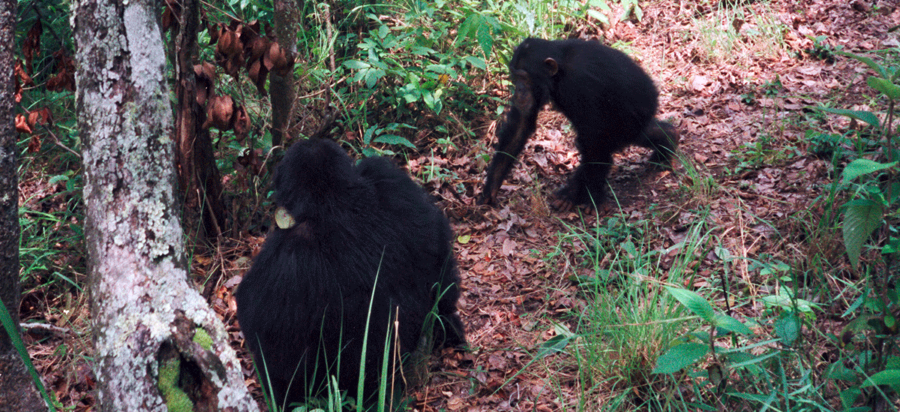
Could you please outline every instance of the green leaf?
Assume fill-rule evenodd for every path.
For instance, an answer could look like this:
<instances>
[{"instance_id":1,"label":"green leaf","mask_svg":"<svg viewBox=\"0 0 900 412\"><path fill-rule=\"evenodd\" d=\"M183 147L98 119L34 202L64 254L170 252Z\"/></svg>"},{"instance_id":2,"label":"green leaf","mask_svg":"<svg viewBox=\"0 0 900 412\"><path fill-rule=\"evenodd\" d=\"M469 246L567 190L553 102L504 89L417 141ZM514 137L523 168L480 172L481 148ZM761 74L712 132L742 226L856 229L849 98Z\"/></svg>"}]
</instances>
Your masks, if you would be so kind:
<instances>
[{"instance_id":1,"label":"green leaf","mask_svg":"<svg viewBox=\"0 0 900 412\"><path fill-rule=\"evenodd\" d=\"M589 0L588 4L592 7L597 7L604 11L608 12L612 10L605 0Z\"/></svg>"},{"instance_id":2,"label":"green leaf","mask_svg":"<svg viewBox=\"0 0 900 412\"><path fill-rule=\"evenodd\" d=\"M599 11L594 9L588 9L587 11L587 15L592 18L605 25L609 25L609 21L608 17Z\"/></svg>"},{"instance_id":3,"label":"green leaf","mask_svg":"<svg viewBox=\"0 0 900 412\"><path fill-rule=\"evenodd\" d=\"M471 235L460 235L459 237L458 235L457 241L461 244L468 244L471 239Z\"/></svg>"},{"instance_id":4,"label":"green leaf","mask_svg":"<svg viewBox=\"0 0 900 412\"><path fill-rule=\"evenodd\" d=\"M861 388L853 386L847 389L840 392L840 398L845 411L854 411L853 406L862 393Z\"/></svg>"},{"instance_id":5,"label":"green leaf","mask_svg":"<svg viewBox=\"0 0 900 412\"><path fill-rule=\"evenodd\" d=\"M776 334L785 346L790 346L799 338L800 334L801 326L799 318L792 312L783 312L775 321L773 326Z\"/></svg>"},{"instance_id":6,"label":"green leaf","mask_svg":"<svg viewBox=\"0 0 900 412\"><path fill-rule=\"evenodd\" d=\"M349 69L358 70L367 68L371 67L371 65L365 62L364 62L357 60L348 60L343 63L344 66Z\"/></svg>"},{"instance_id":7,"label":"green leaf","mask_svg":"<svg viewBox=\"0 0 900 412\"><path fill-rule=\"evenodd\" d=\"M896 392L900 392L900 369L891 369L879 372L867 378L860 387L865 387L883 385L891 386Z\"/></svg>"},{"instance_id":8,"label":"green leaf","mask_svg":"<svg viewBox=\"0 0 900 412\"><path fill-rule=\"evenodd\" d=\"M711 323L715 323L715 313L711 305L704 299L694 292L678 288L666 287L670 294L682 304L704 320Z\"/></svg>"},{"instance_id":9,"label":"green leaf","mask_svg":"<svg viewBox=\"0 0 900 412\"><path fill-rule=\"evenodd\" d=\"M459 26L457 30L457 36L456 43L459 44L463 40L467 38L472 37L475 32L482 22L483 18L482 16L476 13L470 13L466 18Z\"/></svg>"},{"instance_id":10,"label":"green leaf","mask_svg":"<svg viewBox=\"0 0 900 412\"><path fill-rule=\"evenodd\" d=\"M883 213L881 205L866 199L858 199L847 203L842 226L843 232L844 244L853 267L857 266L862 247L873 231L881 225Z\"/></svg>"},{"instance_id":11,"label":"green leaf","mask_svg":"<svg viewBox=\"0 0 900 412\"><path fill-rule=\"evenodd\" d=\"M882 93L892 100L898 100L900 97L900 87L894 84L888 79L872 76L867 79L867 84L874 89Z\"/></svg>"},{"instance_id":12,"label":"green leaf","mask_svg":"<svg viewBox=\"0 0 900 412\"><path fill-rule=\"evenodd\" d=\"M732 317L724 314L717 314L715 317L715 326L733 332L739 333L745 335L751 335L752 331L745 325L743 323Z\"/></svg>"},{"instance_id":13,"label":"green leaf","mask_svg":"<svg viewBox=\"0 0 900 412\"><path fill-rule=\"evenodd\" d=\"M486 25L481 25L476 32L476 39L481 47L484 54L485 58L489 58L490 54L493 44L493 39L490 26Z\"/></svg>"},{"instance_id":14,"label":"green leaf","mask_svg":"<svg viewBox=\"0 0 900 412\"><path fill-rule=\"evenodd\" d=\"M896 162L886 163L881 163L866 159L856 159L846 166L842 173L843 181L844 183L848 183L859 176L872 173L893 167L898 163Z\"/></svg>"},{"instance_id":15,"label":"green leaf","mask_svg":"<svg viewBox=\"0 0 900 412\"><path fill-rule=\"evenodd\" d=\"M880 127L880 120L872 112L864 111L859 111L844 109L839 109L823 107L816 107L815 109L825 112L841 115L862 121L876 127Z\"/></svg>"},{"instance_id":16,"label":"green leaf","mask_svg":"<svg viewBox=\"0 0 900 412\"><path fill-rule=\"evenodd\" d=\"M864 63L879 74L883 78L888 78L889 76L885 68L880 65L876 63L870 58L863 56L856 55L848 52L839 51L835 53L844 56L849 57Z\"/></svg>"},{"instance_id":17,"label":"green leaf","mask_svg":"<svg viewBox=\"0 0 900 412\"><path fill-rule=\"evenodd\" d=\"M49 179L48 184L49 186L53 186L60 182L60 181L64 181L68 182L69 181L69 177L65 175L55 175Z\"/></svg>"},{"instance_id":18,"label":"green leaf","mask_svg":"<svg viewBox=\"0 0 900 412\"><path fill-rule=\"evenodd\" d=\"M701 343L685 343L674 346L664 354L657 359L657 364L651 373L658 374L669 374L677 372L687 366L694 364L701 358L707 354L709 350L709 346Z\"/></svg>"},{"instance_id":19,"label":"green leaf","mask_svg":"<svg viewBox=\"0 0 900 412\"><path fill-rule=\"evenodd\" d=\"M836 380L840 380L849 382L853 382L857 380L858 375L854 370L849 368L844 365L842 361L838 361L831 364L826 368L824 376L829 379Z\"/></svg>"},{"instance_id":20,"label":"green leaf","mask_svg":"<svg viewBox=\"0 0 900 412\"><path fill-rule=\"evenodd\" d=\"M388 144L395 145L402 145L411 148L415 149L416 147L405 138L400 136L390 134L386 134L378 137L374 140L375 142Z\"/></svg>"},{"instance_id":21,"label":"green leaf","mask_svg":"<svg viewBox=\"0 0 900 412\"><path fill-rule=\"evenodd\" d=\"M486 70L487 68L484 59L478 57L472 56L468 56L462 59L471 65L482 70Z\"/></svg>"},{"instance_id":22,"label":"green leaf","mask_svg":"<svg viewBox=\"0 0 900 412\"><path fill-rule=\"evenodd\" d=\"M556 335L540 345L538 351L535 355L535 359L539 359L556 353L562 352L572 339L578 336L576 335Z\"/></svg>"}]
</instances>

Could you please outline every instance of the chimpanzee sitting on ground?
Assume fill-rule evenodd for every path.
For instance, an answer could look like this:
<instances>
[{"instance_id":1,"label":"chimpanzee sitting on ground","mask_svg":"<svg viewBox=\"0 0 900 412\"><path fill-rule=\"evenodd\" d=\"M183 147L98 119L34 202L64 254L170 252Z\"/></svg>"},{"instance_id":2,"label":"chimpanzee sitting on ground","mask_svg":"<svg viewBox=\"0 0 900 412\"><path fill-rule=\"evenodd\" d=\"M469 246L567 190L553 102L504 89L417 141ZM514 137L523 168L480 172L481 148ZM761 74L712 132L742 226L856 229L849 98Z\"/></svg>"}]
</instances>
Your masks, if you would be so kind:
<instances>
[{"instance_id":1,"label":"chimpanzee sitting on ground","mask_svg":"<svg viewBox=\"0 0 900 412\"><path fill-rule=\"evenodd\" d=\"M594 41L572 40L549 41L530 37L517 46L509 65L515 89L505 120L498 130L497 150L487 170L487 178L478 203L493 205L503 181L510 171L527 140L535 131L538 112L549 101L569 119L577 134L576 143L581 155L581 163L564 188L558 191L555 207L565 210L575 205L601 204L607 177L613 161L612 154L631 144L655 149L650 162L669 165L678 143L678 133L672 125L655 119L658 93L651 79L636 63L623 53Z\"/></svg>"},{"instance_id":2,"label":"chimpanzee sitting on ground","mask_svg":"<svg viewBox=\"0 0 900 412\"><path fill-rule=\"evenodd\" d=\"M350 157L332 140L316 139L293 144L277 168L275 178L277 228L268 236L260 254L244 277L236 293L238 319L246 341L252 351L264 389L268 375L277 404L287 404L323 394L330 376L337 376L338 386L356 398L363 341L367 336L365 367L365 397L371 402L373 394L377 393L386 339L391 342L391 353L407 354L415 349L433 308L440 315L433 328L434 343L448 347L465 344L464 328L456 312L459 279L452 247L452 233L445 216L430 202L428 194L402 171L383 158L367 158L354 165ZM399 385L389 380L396 368L392 354L388 375L388 390ZM393 332L386 334L390 324Z\"/></svg>"}]
</instances>

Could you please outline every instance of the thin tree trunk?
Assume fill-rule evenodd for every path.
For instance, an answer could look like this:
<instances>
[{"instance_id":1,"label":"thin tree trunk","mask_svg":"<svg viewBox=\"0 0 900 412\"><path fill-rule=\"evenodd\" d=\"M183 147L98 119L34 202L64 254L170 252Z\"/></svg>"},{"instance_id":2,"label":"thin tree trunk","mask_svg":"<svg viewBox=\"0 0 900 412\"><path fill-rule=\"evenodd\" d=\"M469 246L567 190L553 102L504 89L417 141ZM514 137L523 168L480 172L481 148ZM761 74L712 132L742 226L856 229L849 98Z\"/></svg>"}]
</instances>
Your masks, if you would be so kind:
<instances>
[{"instance_id":1,"label":"thin tree trunk","mask_svg":"<svg viewBox=\"0 0 900 412\"><path fill-rule=\"evenodd\" d=\"M84 142L85 192L85 224L95 366L98 383L98 404L101 411L163 411L169 405L190 403L193 411L251 411L257 409L244 385L241 370L222 324L195 289L188 283L182 231L176 207L174 157L173 122L165 76L165 54L158 20L159 4L152 0L115 1L85 0L74 3L74 34L78 61L76 106L79 131Z\"/></svg>"},{"instance_id":2,"label":"thin tree trunk","mask_svg":"<svg viewBox=\"0 0 900 412\"><path fill-rule=\"evenodd\" d=\"M214 239L220 235L226 220L220 175L215 162L214 152L209 131L201 127L206 118L206 113L196 100L197 85L193 67L194 58L197 54L197 35L199 24L199 0L182 0L181 5L180 25L175 26L176 31L174 52L177 79L175 89L178 104L175 123L176 159L179 170L179 187L184 196L187 215L185 222L196 222L195 216L202 216L204 235Z\"/></svg>"},{"instance_id":3,"label":"thin tree trunk","mask_svg":"<svg viewBox=\"0 0 900 412\"><path fill-rule=\"evenodd\" d=\"M295 94L293 70L287 76L283 77L274 72L270 73L270 95L272 110L272 147L282 145L286 139L291 138L290 133L293 126L293 118ZM297 12L300 8L294 0L274 0L274 7L275 11L274 18L274 25L277 41L282 50L293 56L297 55L296 45L297 41Z\"/></svg>"},{"instance_id":4,"label":"thin tree trunk","mask_svg":"<svg viewBox=\"0 0 900 412\"><path fill-rule=\"evenodd\" d=\"M15 326L19 324L20 291L19 286L19 241L16 132L14 126L14 63L16 0L1 0L0 5L0 89L0 161L0 300L10 315ZM33 411L46 410L46 406L38 394L19 354L12 344L11 338L0 324L0 411Z\"/></svg>"}]
</instances>

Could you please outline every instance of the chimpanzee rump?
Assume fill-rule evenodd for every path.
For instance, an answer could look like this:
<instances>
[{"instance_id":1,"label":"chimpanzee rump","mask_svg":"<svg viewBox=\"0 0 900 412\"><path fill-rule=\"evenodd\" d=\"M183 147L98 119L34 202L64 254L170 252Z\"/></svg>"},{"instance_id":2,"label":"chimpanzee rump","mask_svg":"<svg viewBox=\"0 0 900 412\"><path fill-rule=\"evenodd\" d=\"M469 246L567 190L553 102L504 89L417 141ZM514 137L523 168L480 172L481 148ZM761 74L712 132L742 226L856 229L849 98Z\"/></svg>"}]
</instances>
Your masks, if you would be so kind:
<instances>
[{"instance_id":1,"label":"chimpanzee rump","mask_svg":"<svg viewBox=\"0 0 900 412\"><path fill-rule=\"evenodd\" d=\"M651 162L668 165L678 145L677 130L670 124L654 119L658 104L658 93L651 78L631 59L623 53L594 41L572 40L550 41L530 37L517 46L509 65L515 89L505 120L498 129L497 151L487 169L485 185L478 202L482 204L495 204L499 190L529 138L535 131L538 112L549 101L569 119L577 133L576 144L581 155L581 163L564 187L557 192L558 202L554 205L562 209L581 204L590 206L592 201L598 204L603 200L607 177L613 161L612 154L630 145L637 145L654 149Z\"/></svg>"},{"instance_id":2,"label":"chimpanzee rump","mask_svg":"<svg viewBox=\"0 0 900 412\"><path fill-rule=\"evenodd\" d=\"M371 307L365 366L365 392L368 399L377 392L386 338L392 342L395 332L401 355L415 350L428 315L435 306L440 317L433 327L435 342L448 347L465 343L464 329L456 311L459 278L452 250L452 233L446 218L430 201L427 193L402 171L383 158L367 158L354 165L350 157L332 140L316 139L294 144L276 169L275 182L278 227L267 238L260 253L236 291L238 319L246 341L254 356L264 388L268 376L277 402L296 402L322 393L330 375L337 376L339 387L355 397L370 301ZM390 337L385 333L395 318L400 323ZM398 366L392 363L388 375Z\"/></svg>"}]
</instances>

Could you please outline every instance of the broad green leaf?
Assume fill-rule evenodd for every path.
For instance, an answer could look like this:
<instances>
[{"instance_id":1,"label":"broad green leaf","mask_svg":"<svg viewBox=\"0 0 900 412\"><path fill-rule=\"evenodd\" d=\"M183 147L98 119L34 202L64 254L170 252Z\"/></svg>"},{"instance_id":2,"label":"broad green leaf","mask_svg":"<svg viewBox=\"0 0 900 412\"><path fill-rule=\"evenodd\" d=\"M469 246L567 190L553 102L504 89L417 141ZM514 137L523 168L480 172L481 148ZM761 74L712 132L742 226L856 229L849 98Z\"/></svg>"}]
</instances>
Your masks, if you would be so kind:
<instances>
[{"instance_id":1,"label":"broad green leaf","mask_svg":"<svg viewBox=\"0 0 900 412\"><path fill-rule=\"evenodd\" d=\"M471 236L469 235L460 235L459 237L458 235L457 241L461 244L468 244L471 238Z\"/></svg>"},{"instance_id":2,"label":"broad green leaf","mask_svg":"<svg viewBox=\"0 0 900 412\"><path fill-rule=\"evenodd\" d=\"M539 359L556 353L562 352L572 339L578 336L576 335L557 335L540 344L538 351L535 355L535 359Z\"/></svg>"},{"instance_id":3,"label":"broad green leaf","mask_svg":"<svg viewBox=\"0 0 900 412\"><path fill-rule=\"evenodd\" d=\"M856 372L850 368L846 367L842 361L838 361L831 364L826 368L824 376L829 379L837 380L841 380L845 381L850 382L856 381L858 376Z\"/></svg>"},{"instance_id":4,"label":"broad green leaf","mask_svg":"<svg viewBox=\"0 0 900 412\"><path fill-rule=\"evenodd\" d=\"M414 46L411 48L411 52L416 55L423 56L429 56L437 53L436 52L435 50L427 47L419 46Z\"/></svg>"},{"instance_id":5,"label":"broad green leaf","mask_svg":"<svg viewBox=\"0 0 900 412\"><path fill-rule=\"evenodd\" d=\"M604 11L608 12L612 10L605 0L589 0L588 4L592 7L597 7Z\"/></svg>"},{"instance_id":6,"label":"broad green leaf","mask_svg":"<svg viewBox=\"0 0 900 412\"><path fill-rule=\"evenodd\" d=\"M366 73L365 78L366 85L368 89L373 89L378 80L386 75L386 71L379 69L371 69L363 71Z\"/></svg>"},{"instance_id":7,"label":"broad green leaf","mask_svg":"<svg viewBox=\"0 0 900 412\"><path fill-rule=\"evenodd\" d=\"M856 55L848 52L839 51L835 53L844 56L849 57L864 63L879 74L883 78L888 78L889 76L885 68L880 65L876 63L870 58L863 56Z\"/></svg>"},{"instance_id":8,"label":"broad green leaf","mask_svg":"<svg viewBox=\"0 0 900 412\"><path fill-rule=\"evenodd\" d=\"M861 389L856 386L852 386L847 389L840 392L841 401L845 411L854 411L853 406L856 402L856 401L862 393Z\"/></svg>"},{"instance_id":9,"label":"broad green leaf","mask_svg":"<svg viewBox=\"0 0 900 412\"><path fill-rule=\"evenodd\" d=\"M700 343L685 343L674 346L664 354L657 359L657 364L651 373L660 374L664 373L668 374L677 372L685 367L693 364L708 353L709 349L708 345Z\"/></svg>"},{"instance_id":10,"label":"broad green leaf","mask_svg":"<svg viewBox=\"0 0 900 412\"><path fill-rule=\"evenodd\" d=\"M466 18L459 26L457 30L457 36L456 43L459 44L463 40L468 37L472 37L479 26L481 25L483 18L482 16L476 13L470 13Z\"/></svg>"},{"instance_id":11,"label":"broad green leaf","mask_svg":"<svg viewBox=\"0 0 900 412\"><path fill-rule=\"evenodd\" d=\"M881 163L866 159L856 159L846 166L842 173L843 182L847 183L860 176L866 174L870 174L875 172L893 167L898 163L896 162L886 163Z\"/></svg>"},{"instance_id":12,"label":"broad green leaf","mask_svg":"<svg viewBox=\"0 0 900 412\"><path fill-rule=\"evenodd\" d=\"M711 323L715 323L715 313L711 305L703 298L694 292L678 288L666 287L667 290L681 303L704 320Z\"/></svg>"},{"instance_id":13,"label":"broad green leaf","mask_svg":"<svg viewBox=\"0 0 900 412\"><path fill-rule=\"evenodd\" d=\"M388 144L395 145L402 145L411 148L417 148L405 138L400 136L390 134L386 134L378 137L374 139L375 142Z\"/></svg>"},{"instance_id":14,"label":"broad green leaf","mask_svg":"<svg viewBox=\"0 0 900 412\"><path fill-rule=\"evenodd\" d=\"M900 88L887 79L873 76L869 76L867 80L867 84L874 89L882 93L892 100L898 100L900 97Z\"/></svg>"},{"instance_id":15,"label":"broad green leaf","mask_svg":"<svg viewBox=\"0 0 900 412\"><path fill-rule=\"evenodd\" d=\"M745 335L749 335L753 332L745 325L743 323L732 317L724 314L717 314L715 317L715 326L733 332L739 333Z\"/></svg>"},{"instance_id":16,"label":"broad green leaf","mask_svg":"<svg viewBox=\"0 0 900 412\"><path fill-rule=\"evenodd\" d=\"M862 121L876 127L880 127L880 120L872 112L864 111L859 111L844 109L839 109L823 107L816 107L815 109L826 112L841 115Z\"/></svg>"},{"instance_id":17,"label":"broad green leaf","mask_svg":"<svg viewBox=\"0 0 900 412\"><path fill-rule=\"evenodd\" d=\"M350 69L357 70L363 69L371 67L368 63L357 60L348 60L343 63L344 66Z\"/></svg>"},{"instance_id":18,"label":"broad green leaf","mask_svg":"<svg viewBox=\"0 0 900 412\"><path fill-rule=\"evenodd\" d=\"M863 383L860 387L866 387L880 385L887 385L893 388L895 391L900 392L900 369L891 369L879 372L869 377Z\"/></svg>"},{"instance_id":19,"label":"broad green leaf","mask_svg":"<svg viewBox=\"0 0 900 412\"><path fill-rule=\"evenodd\" d=\"M588 9L587 11L587 15L592 18L605 25L609 25L609 21L608 17L599 11L594 9Z\"/></svg>"},{"instance_id":20,"label":"broad green leaf","mask_svg":"<svg viewBox=\"0 0 900 412\"><path fill-rule=\"evenodd\" d=\"M881 225L883 213L881 205L866 199L858 199L847 203L842 226L844 242L846 249L852 265L856 268L863 245L873 231Z\"/></svg>"},{"instance_id":21,"label":"broad green leaf","mask_svg":"<svg viewBox=\"0 0 900 412\"><path fill-rule=\"evenodd\" d=\"M471 65L475 67L484 70L488 69L487 68L484 59L478 57L472 56L468 56L463 59L464 60Z\"/></svg>"},{"instance_id":22,"label":"broad green leaf","mask_svg":"<svg viewBox=\"0 0 900 412\"><path fill-rule=\"evenodd\" d=\"M794 313L785 311L775 321L773 326L776 334L785 346L790 346L799 338L800 334L801 326L799 318Z\"/></svg>"}]
</instances>

